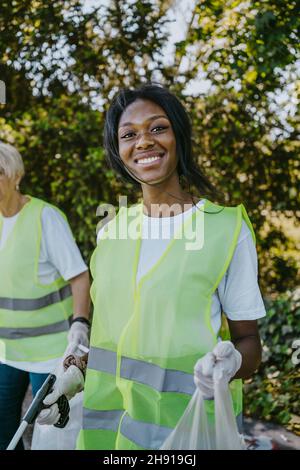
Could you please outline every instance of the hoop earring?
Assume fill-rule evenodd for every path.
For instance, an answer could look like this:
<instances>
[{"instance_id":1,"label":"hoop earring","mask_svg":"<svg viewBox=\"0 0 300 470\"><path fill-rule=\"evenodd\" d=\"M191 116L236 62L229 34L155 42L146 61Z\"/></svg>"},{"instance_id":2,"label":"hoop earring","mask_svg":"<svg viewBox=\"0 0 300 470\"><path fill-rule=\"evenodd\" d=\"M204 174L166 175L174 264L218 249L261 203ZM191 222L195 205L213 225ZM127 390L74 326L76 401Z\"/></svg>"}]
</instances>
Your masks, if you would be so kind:
<instances>
[{"instance_id":1,"label":"hoop earring","mask_svg":"<svg viewBox=\"0 0 300 470\"><path fill-rule=\"evenodd\" d=\"M16 184L15 189L18 191L20 191L20 187L19 184Z\"/></svg>"}]
</instances>

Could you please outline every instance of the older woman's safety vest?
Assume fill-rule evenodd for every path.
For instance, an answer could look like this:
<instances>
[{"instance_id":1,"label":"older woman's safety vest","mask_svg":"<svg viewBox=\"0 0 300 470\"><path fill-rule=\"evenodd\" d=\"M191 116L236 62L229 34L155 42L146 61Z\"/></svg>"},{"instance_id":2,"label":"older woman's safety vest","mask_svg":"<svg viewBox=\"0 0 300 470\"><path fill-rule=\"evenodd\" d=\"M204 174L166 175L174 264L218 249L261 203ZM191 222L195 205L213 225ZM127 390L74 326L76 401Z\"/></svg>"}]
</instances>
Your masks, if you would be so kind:
<instances>
[{"instance_id":1,"label":"older woman's safety vest","mask_svg":"<svg viewBox=\"0 0 300 470\"><path fill-rule=\"evenodd\" d=\"M89 358L84 393L83 428L78 436L77 449L158 449L181 418L195 390L193 375L194 366L198 359L213 349L217 341L210 322L212 296L229 265L238 239L243 216L255 239L253 228L243 205L223 208L207 200L204 205L197 209L183 224L157 263L136 283L136 278L141 240L142 203L128 209L122 208L114 219L110 221L92 257L91 266L93 281L91 291L94 309ZM240 414L242 409L242 380L233 380L230 385L235 415ZM214 418L214 400L206 400L206 406L210 419Z\"/></svg>"},{"instance_id":2,"label":"older woman's safety vest","mask_svg":"<svg viewBox=\"0 0 300 470\"><path fill-rule=\"evenodd\" d=\"M47 285L40 284L38 278L38 265L42 232L41 212L46 205L51 206L40 199L30 197L30 201L25 204L21 210L11 233L0 252L0 361L10 360L15 361L43 361L61 356L67 345L67 332L69 328L69 318L72 313L72 299L70 285L61 278ZM2 226L2 218L0 214L0 234ZM57 243L61 243L58 238Z\"/></svg>"}]
</instances>

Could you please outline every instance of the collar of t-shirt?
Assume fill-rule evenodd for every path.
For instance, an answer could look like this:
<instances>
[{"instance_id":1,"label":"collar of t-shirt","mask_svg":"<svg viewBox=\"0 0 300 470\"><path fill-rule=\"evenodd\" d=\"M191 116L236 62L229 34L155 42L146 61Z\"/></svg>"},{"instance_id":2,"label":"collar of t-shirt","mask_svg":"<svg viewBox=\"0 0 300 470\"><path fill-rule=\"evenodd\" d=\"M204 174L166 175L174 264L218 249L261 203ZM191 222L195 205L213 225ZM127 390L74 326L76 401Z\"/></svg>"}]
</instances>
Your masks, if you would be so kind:
<instances>
[{"instance_id":1,"label":"collar of t-shirt","mask_svg":"<svg viewBox=\"0 0 300 470\"><path fill-rule=\"evenodd\" d=\"M2 225L2 230L0 234L0 249L3 247L7 239L12 231L17 219L19 215L19 212L13 216L9 217L2 217L3 224Z\"/></svg>"},{"instance_id":2,"label":"collar of t-shirt","mask_svg":"<svg viewBox=\"0 0 300 470\"><path fill-rule=\"evenodd\" d=\"M143 220L142 239L168 239L173 238L174 234L183 222L205 202L205 199L201 199L198 203L188 210L171 217L149 217L143 213Z\"/></svg>"}]
</instances>

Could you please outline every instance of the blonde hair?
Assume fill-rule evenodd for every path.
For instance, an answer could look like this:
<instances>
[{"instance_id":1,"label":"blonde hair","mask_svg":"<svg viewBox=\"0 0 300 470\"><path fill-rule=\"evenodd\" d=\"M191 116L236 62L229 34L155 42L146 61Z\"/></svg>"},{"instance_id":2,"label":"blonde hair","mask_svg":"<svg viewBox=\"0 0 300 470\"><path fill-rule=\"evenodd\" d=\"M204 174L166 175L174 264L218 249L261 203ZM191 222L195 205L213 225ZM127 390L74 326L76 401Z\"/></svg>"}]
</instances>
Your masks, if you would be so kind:
<instances>
[{"instance_id":1,"label":"blonde hair","mask_svg":"<svg viewBox=\"0 0 300 470\"><path fill-rule=\"evenodd\" d=\"M5 175L9 178L13 178L17 176L24 176L25 172L23 161L21 156L17 149L14 146L0 142L0 170L2 169Z\"/></svg>"}]
</instances>

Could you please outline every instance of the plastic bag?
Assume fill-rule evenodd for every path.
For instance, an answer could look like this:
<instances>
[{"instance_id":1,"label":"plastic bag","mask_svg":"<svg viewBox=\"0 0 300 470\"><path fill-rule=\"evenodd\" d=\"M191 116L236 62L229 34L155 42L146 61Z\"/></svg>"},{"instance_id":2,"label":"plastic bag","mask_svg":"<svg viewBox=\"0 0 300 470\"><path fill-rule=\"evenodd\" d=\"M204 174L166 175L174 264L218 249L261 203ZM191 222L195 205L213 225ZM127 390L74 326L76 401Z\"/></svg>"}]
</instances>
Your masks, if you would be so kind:
<instances>
[{"instance_id":1,"label":"plastic bag","mask_svg":"<svg viewBox=\"0 0 300 470\"><path fill-rule=\"evenodd\" d=\"M58 428L52 425L39 425L36 421L34 428L31 447L31 450L75 450L77 437L82 425L83 394L83 392L77 394L69 401L70 409L69 421L64 428Z\"/></svg>"},{"instance_id":2,"label":"plastic bag","mask_svg":"<svg viewBox=\"0 0 300 470\"><path fill-rule=\"evenodd\" d=\"M214 376L214 398L215 420L208 419L207 413L205 407L205 400L197 387L196 390L178 424L165 441L160 450L245 450L246 446L243 437L239 434L235 417L233 411L233 406L228 384L224 379L221 368L215 367Z\"/></svg>"}]
</instances>

